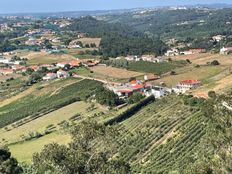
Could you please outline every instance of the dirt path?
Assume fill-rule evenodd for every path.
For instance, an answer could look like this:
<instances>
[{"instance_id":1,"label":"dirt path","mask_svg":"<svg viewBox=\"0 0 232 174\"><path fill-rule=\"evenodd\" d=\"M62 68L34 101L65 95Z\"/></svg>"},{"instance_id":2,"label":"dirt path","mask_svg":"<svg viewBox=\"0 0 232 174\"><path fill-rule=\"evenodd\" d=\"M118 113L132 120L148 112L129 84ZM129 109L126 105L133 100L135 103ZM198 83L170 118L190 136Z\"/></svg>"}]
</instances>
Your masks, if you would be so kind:
<instances>
[{"instance_id":1,"label":"dirt path","mask_svg":"<svg viewBox=\"0 0 232 174\"><path fill-rule=\"evenodd\" d=\"M93 80L101 82L105 84L109 84L122 85L120 83L112 82L111 82L104 80L96 78L83 76L79 75L75 75L75 77L84 79Z\"/></svg>"},{"instance_id":2,"label":"dirt path","mask_svg":"<svg viewBox=\"0 0 232 174\"><path fill-rule=\"evenodd\" d=\"M57 94L63 89L68 86L81 81L85 79L80 79L82 80L72 82L72 83L67 84L56 89L55 91L50 94L50 97L56 94Z\"/></svg>"}]
</instances>

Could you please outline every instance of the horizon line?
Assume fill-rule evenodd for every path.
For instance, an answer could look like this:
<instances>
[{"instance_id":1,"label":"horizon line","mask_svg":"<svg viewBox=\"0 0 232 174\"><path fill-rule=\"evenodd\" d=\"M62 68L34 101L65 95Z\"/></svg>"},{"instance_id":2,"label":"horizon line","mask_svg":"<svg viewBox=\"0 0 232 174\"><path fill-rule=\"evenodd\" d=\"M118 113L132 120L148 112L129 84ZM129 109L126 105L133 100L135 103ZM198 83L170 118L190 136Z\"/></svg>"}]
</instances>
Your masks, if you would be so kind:
<instances>
[{"instance_id":1,"label":"horizon line","mask_svg":"<svg viewBox=\"0 0 232 174\"><path fill-rule=\"evenodd\" d=\"M201 4L191 4L179 5L175 5L157 6L139 7L124 8L106 9L87 10L73 10L55 11L47 11L29 12L19 12L1 13L0 11L0 16L7 15L26 15L31 14L29 15L38 14L55 13L55 14L64 13L81 12L88 12L109 11L127 10L143 9L152 8L160 8L177 7L193 7L202 6L217 5L227 5L232 6L232 3L203 3Z\"/></svg>"}]
</instances>

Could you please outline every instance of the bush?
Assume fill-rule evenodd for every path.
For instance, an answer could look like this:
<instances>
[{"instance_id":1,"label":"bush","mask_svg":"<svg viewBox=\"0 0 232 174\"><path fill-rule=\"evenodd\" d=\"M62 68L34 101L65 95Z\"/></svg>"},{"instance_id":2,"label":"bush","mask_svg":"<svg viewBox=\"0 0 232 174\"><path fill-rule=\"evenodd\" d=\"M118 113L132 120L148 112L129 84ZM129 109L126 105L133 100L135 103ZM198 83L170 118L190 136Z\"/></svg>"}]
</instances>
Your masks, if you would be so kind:
<instances>
[{"instance_id":1,"label":"bush","mask_svg":"<svg viewBox=\"0 0 232 174\"><path fill-rule=\"evenodd\" d=\"M219 61L217 60L215 60L210 63L210 64L214 66L220 65Z\"/></svg>"},{"instance_id":2,"label":"bush","mask_svg":"<svg viewBox=\"0 0 232 174\"><path fill-rule=\"evenodd\" d=\"M214 91L209 91L208 94L209 97L212 98L216 98L216 92Z\"/></svg>"},{"instance_id":3,"label":"bush","mask_svg":"<svg viewBox=\"0 0 232 174\"><path fill-rule=\"evenodd\" d=\"M138 93L135 93L129 98L128 103L131 104L136 103L142 100L144 97L141 93L137 92Z\"/></svg>"}]
</instances>

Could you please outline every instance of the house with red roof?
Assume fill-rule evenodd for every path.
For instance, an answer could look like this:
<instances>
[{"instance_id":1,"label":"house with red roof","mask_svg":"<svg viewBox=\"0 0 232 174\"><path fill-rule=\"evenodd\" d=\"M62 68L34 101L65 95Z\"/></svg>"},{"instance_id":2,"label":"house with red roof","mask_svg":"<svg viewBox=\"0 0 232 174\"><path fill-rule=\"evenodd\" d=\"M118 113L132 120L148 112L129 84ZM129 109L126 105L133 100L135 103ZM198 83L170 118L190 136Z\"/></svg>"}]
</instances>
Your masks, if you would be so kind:
<instances>
[{"instance_id":1,"label":"house with red roof","mask_svg":"<svg viewBox=\"0 0 232 174\"><path fill-rule=\"evenodd\" d=\"M197 80L184 80L180 82L179 83L176 87L177 88L173 88L174 91L178 93L185 93L186 91L195 89L201 86L201 82Z\"/></svg>"},{"instance_id":2,"label":"house with red roof","mask_svg":"<svg viewBox=\"0 0 232 174\"><path fill-rule=\"evenodd\" d=\"M19 73L26 72L27 68L24 66L19 65L15 65L11 67L13 68L12 69L17 73Z\"/></svg>"},{"instance_id":3,"label":"house with red roof","mask_svg":"<svg viewBox=\"0 0 232 174\"><path fill-rule=\"evenodd\" d=\"M232 47L222 47L224 48L220 49L220 54L225 55L231 54L232 52Z\"/></svg>"},{"instance_id":4,"label":"house with red roof","mask_svg":"<svg viewBox=\"0 0 232 174\"><path fill-rule=\"evenodd\" d=\"M40 67L36 65L33 65L26 68L29 69L29 68L35 71L37 71L41 68Z\"/></svg>"},{"instance_id":5,"label":"house with red roof","mask_svg":"<svg viewBox=\"0 0 232 174\"><path fill-rule=\"evenodd\" d=\"M57 67L62 68L66 67L64 66L68 64L69 65L72 67L79 67L81 64L82 63L78 60L70 60L72 61L68 61L57 63Z\"/></svg>"},{"instance_id":6,"label":"house with red roof","mask_svg":"<svg viewBox=\"0 0 232 174\"><path fill-rule=\"evenodd\" d=\"M138 92L144 93L145 87L146 89L146 84L145 84L138 80L134 80L130 82L122 85L111 86L107 86L108 89L112 91L120 97L126 97L126 98L130 97L133 93Z\"/></svg>"},{"instance_id":7,"label":"house with red roof","mask_svg":"<svg viewBox=\"0 0 232 174\"><path fill-rule=\"evenodd\" d=\"M5 69L0 69L0 74L5 75L13 74L14 72L14 70L9 68L3 68Z\"/></svg>"}]
</instances>

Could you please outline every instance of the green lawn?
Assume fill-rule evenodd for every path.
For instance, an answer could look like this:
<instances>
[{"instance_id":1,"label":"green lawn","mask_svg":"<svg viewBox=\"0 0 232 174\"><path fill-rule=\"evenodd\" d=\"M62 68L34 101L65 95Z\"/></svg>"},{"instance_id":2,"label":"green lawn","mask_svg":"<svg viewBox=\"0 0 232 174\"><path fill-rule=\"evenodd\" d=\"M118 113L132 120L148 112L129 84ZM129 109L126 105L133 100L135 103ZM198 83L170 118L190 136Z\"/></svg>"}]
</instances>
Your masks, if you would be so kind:
<instances>
[{"instance_id":1,"label":"green lawn","mask_svg":"<svg viewBox=\"0 0 232 174\"><path fill-rule=\"evenodd\" d=\"M51 143L68 144L71 140L71 139L70 135L59 132L55 132L42 137L41 138L25 142L16 144L9 146L9 148L13 156L17 158L18 161L22 163L23 162L29 163L32 161L32 157L35 152L39 152L43 149L44 145Z\"/></svg>"}]
</instances>

